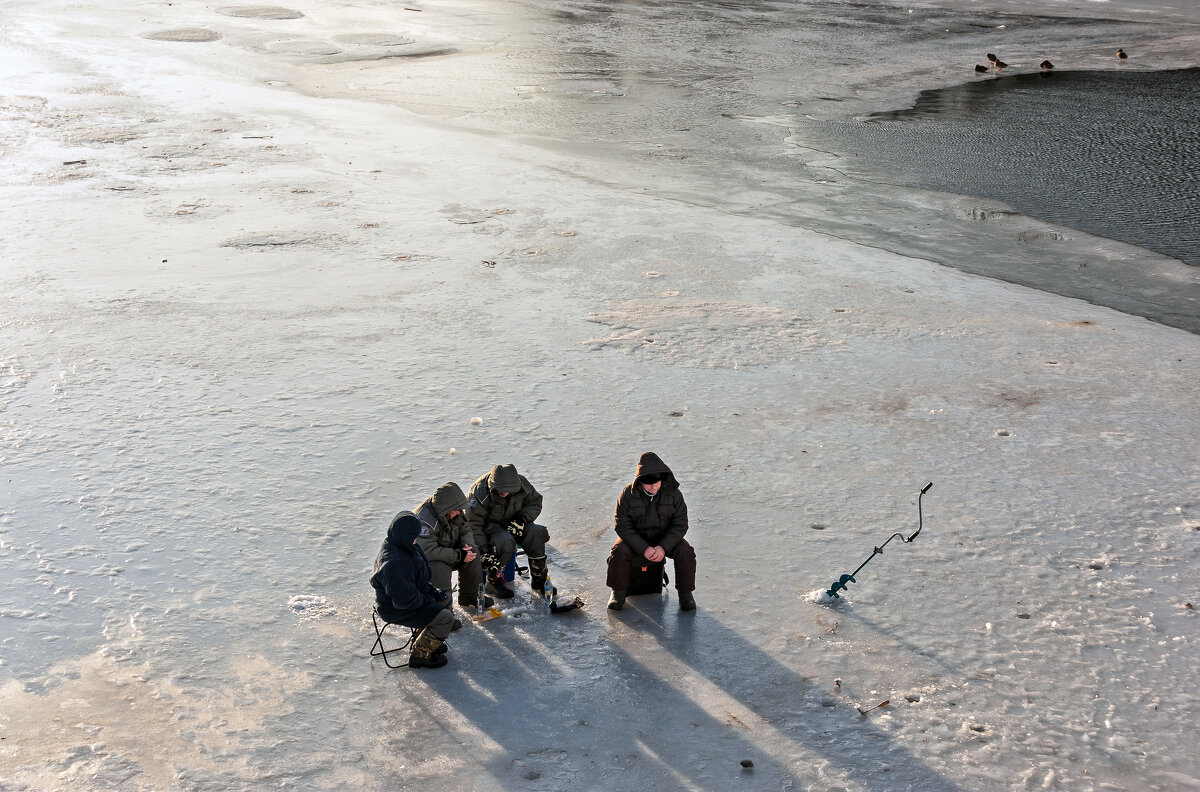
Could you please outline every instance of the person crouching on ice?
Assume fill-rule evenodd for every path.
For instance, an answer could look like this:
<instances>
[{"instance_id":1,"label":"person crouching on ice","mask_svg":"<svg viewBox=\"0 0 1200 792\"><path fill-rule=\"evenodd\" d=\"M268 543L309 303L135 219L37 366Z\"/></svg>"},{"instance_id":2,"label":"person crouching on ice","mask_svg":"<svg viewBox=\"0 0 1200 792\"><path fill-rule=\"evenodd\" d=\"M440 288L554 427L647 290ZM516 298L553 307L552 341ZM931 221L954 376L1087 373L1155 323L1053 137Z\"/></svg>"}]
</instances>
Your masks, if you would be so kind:
<instances>
[{"instance_id":1,"label":"person crouching on ice","mask_svg":"<svg viewBox=\"0 0 1200 792\"><path fill-rule=\"evenodd\" d=\"M549 537L548 528L533 522L541 513L543 498L525 477L519 474L513 464L502 464L494 467L471 486L468 496L468 522L485 555L488 594L500 598L513 598L513 588L503 577L502 572L512 557L518 544L525 550L529 563L532 591L542 597L548 574L546 547Z\"/></svg>"},{"instance_id":2,"label":"person crouching on ice","mask_svg":"<svg viewBox=\"0 0 1200 792\"><path fill-rule=\"evenodd\" d=\"M656 454L649 452L641 454L633 483L625 487L618 497L614 519L614 528L619 538L612 548L608 562L607 585L613 590L607 607L615 611L623 608L634 565L643 558L656 564L668 556L673 559L680 609L684 611L695 610L694 592L697 563L694 548L683 538L688 529L687 507L673 473Z\"/></svg>"},{"instance_id":3,"label":"person crouching on ice","mask_svg":"<svg viewBox=\"0 0 1200 792\"><path fill-rule=\"evenodd\" d=\"M478 556L478 546L465 516L467 500L457 483L449 482L440 487L417 508L416 516L429 531L417 540L429 560L433 586L443 589L452 590L451 575L457 570L459 578L458 604L465 608L485 608L494 603L486 601L480 606L478 601L482 578L481 566ZM463 623L455 618L451 629L460 629Z\"/></svg>"},{"instance_id":4,"label":"person crouching on ice","mask_svg":"<svg viewBox=\"0 0 1200 792\"><path fill-rule=\"evenodd\" d=\"M375 591L377 612L385 621L420 630L413 642L409 660L410 668L437 668L447 664L445 640L451 631L454 619L450 609L450 593L432 586L429 561L417 541L428 534L428 529L410 512L404 511L393 517L386 538L377 556L370 582Z\"/></svg>"}]
</instances>

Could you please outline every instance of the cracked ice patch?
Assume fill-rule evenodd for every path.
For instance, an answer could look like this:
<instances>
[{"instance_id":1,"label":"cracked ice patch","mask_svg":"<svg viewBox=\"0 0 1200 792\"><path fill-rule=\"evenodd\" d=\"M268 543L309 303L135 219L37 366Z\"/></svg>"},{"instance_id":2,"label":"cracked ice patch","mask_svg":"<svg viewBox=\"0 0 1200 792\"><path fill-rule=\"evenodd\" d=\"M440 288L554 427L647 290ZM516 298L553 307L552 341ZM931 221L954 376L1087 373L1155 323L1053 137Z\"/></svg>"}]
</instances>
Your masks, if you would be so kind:
<instances>
[{"instance_id":1,"label":"cracked ice patch","mask_svg":"<svg viewBox=\"0 0 1200 792\"><path fill-rule=\"evenodd\" d=\"M802 318L782 309L728 300L673 300L668 302L635 300L616 304L609 310L590 315L587 320L609 327L611 334L588 339L584 344L594 350L612 347L633 355L655 355L681 365L717 368L730 368L788 360L805 351L828 343Z\"/></svg>"}]
</instances>

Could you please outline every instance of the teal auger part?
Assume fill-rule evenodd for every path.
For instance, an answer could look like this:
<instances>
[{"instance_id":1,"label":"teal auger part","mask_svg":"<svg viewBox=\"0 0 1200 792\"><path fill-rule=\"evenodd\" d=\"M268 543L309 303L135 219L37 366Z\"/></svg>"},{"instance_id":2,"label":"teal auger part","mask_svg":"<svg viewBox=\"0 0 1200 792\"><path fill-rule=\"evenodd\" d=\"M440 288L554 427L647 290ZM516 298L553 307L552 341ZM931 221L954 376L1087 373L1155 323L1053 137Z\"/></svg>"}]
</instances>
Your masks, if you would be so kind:
<instances>
[{"instance_id":1,"label":"teal auger part","mask_svg":"<svg viewBox=\"0 0 1200 792\"><path fill-rule=\"evenodd\" d=\"M853 576L849 574L843 574L839 580L833 584L831 588L825 593L832 598L841 598L837 591L846 589L847 585L845 584L852 582L857 582Z\"/></svg>"},{"instance_id":2,"label":"teal auger part","mask_svg":"<svg viewBox=\"0 0 1200 792\"><path fill-rule=\"evenodd\" d=\"M870 556L852 573L843 575L825 592L828 597L835 599L840 598L839 591L847 589L847 583L857 582L854 576L864 568L875 556L883 553L886 546L894 539L899 537L903 543L910 543L920 534L923 527L923 516L921 506L923 495L929 491L932 486L932 482L928 482L920 491L918 497L918 529L906 539L901 533L895 533L880 546L876 546Z\"/></svg>"}]
</instances>

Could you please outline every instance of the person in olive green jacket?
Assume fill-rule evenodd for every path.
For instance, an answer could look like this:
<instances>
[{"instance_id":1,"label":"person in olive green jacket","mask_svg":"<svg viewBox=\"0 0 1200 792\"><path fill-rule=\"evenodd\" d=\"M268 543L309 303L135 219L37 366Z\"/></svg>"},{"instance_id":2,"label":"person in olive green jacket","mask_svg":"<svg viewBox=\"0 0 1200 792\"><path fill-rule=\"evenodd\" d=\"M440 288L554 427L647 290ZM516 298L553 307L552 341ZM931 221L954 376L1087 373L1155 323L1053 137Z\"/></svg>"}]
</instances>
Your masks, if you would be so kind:
<instances>
[{"instance_id":1,"label":"person in olive green jacket","mask_svg":"<svg viewBox=\"0 0 1200 792\"><path fill-rule=\"evenodd\" d=\"M641 455L633 482L625 487L619 495L614 516L614 528L619 538L612 548L608 562L607 585L613 590L608 605L608 609L619 610L623 608L632 573L633 564L643 559L657 563L668 557L673 559L680 609L686 611L695 610L694 592L697 566L695 550L684 538L689 526L686 504L672 471L656 454L648 452Z\"/></svg>"},{"instance_id":2,"label":"person in olive green jacket","mask_svg":"<svg viewBox=\"0 0 1200 792\"><path fill-rule=\"evenodd\" d=\"M467 520L484 554L488 593L500 598L514 597L512 586L503 578L502 571L512 557L518 544L525 550L529 563L532 591L543 596L548 573L546 545L549 539L548 529L533 522L541 514L543 499L527 478L519 474L513 464L502 464L494 467L471 486L468 496Z\"/></svg>"},{"instance_id":3,"label":"person in olive green jacket","mask_svg":"<svg viewBox=\"0 0 1200 792\"><path fill-rule=\"evenodd\" d=\"M478 602L482 576L477 543L465 516L468 501L457 483L449 482L440 487L415 510L416 516L429 532L416 540L429 559L432 585L440 589L450 590L452 573L457 571L459 576L458 604L464 607L485 608L493 603L485 601L482 605ZM455 619L456 630L462 623Z\"/></svg>"}]
</instances>

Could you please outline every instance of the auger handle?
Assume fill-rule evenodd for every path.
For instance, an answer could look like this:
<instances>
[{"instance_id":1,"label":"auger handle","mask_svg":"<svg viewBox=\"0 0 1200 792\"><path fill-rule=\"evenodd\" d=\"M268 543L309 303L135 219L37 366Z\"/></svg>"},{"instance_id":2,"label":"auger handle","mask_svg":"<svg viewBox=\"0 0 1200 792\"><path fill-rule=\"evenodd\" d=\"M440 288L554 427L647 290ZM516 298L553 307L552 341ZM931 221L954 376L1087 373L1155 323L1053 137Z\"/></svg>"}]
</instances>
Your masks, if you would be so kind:
<instances>
[{"instance_id":1,"label":"auger handle","mask_svg":"<svg viewBox=\"0 0 1200 792\"><path fill-rule=\"evenodd\" d=\"M923 496L932 486L933 482L929 482L921 490L918 497L918 509L919 521L918 530L911 535L905 542L912 542L919 534L923 526L923 516L921 506L921 500Z\"/></svg>"}]
</instances>

